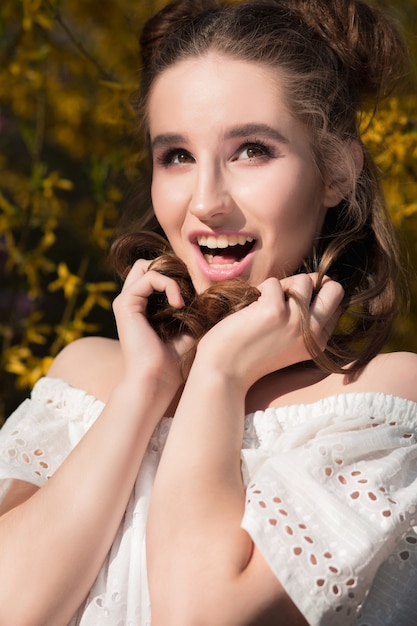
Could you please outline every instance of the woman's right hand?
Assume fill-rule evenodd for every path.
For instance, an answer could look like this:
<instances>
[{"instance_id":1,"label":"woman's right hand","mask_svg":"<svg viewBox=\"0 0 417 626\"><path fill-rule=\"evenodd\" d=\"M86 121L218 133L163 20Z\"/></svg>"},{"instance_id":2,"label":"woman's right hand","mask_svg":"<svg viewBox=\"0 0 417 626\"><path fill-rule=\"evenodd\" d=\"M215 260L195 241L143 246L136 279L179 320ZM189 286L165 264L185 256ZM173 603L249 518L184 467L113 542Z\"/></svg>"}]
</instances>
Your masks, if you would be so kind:
<instances>
[{"instance_id":1,"label":"woman's right hand","mask_svg":"<svg viewBox=\"0 0 417 626\"><path fill-rule=\"evenodd\" d=\"M119 376L120 350L84 338L63 352L53 375L70 383L81 381L79 389L90 388L90 379L99 379L99 384L111 387L101 413L42 488L36 491L28 485L14 486L9 496L7 512L0 517L0 607L0 624L30 624L46 626L69 623L77 608L81 606L93 584L108 553L124 514L154 429L163 416L182 382L178 359L188 343L186 337L166 346L159 338L146 319L146 309L149 295L155 291L165 292L172 307L181 307L183 303L178 286L173 280L148 269L149 262L139 261L134 265L114 303L114 308L120 340L122 372ZM62 411L78 411L70 403L75 396L69 395L62 404ZM52 411L45 396L45 415ZM54 519L54 532L46 521ZM66 372L74 369L76 373L67 378ZM52 455L57 453L52 445ZM33 576L35 563L37 575ZM14 600L22 595L20 602Z\"/></svg>"},{"instance_id":2,"label":"woman's right hand","mask_svg":"<svg viewBox=\"0 0 417 626\"><path fill-rule=\"evenodd\" d=\"M154 292L164 292L170 305L180 309L184 304L178 284L172 279L156 271L147 271L151 261L137 260L128 275L121 291L114 301L113 306L124 364L124 379L136 381L144 375L152 376L153 381L159 383L162 391L166 388L168 392L174 394L183 382L179 362L182 355L191 347L192 339L185 335L169 343L162 342L146 318L146 310L149 296Z\"/></svg>"}]
</instances>

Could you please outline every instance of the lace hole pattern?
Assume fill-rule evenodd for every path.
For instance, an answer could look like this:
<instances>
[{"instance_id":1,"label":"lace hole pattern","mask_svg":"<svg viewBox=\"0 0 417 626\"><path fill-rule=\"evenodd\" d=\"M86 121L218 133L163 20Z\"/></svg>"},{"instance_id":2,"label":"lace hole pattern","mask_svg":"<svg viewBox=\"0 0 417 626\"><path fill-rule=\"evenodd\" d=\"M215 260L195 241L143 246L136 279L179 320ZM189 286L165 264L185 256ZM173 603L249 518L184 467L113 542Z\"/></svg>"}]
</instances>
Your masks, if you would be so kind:
<instances>
[{"instance_id":1,"label":"lace hole pattern","mask_svg":"<svg viewBox=\"0 0 417 626\"><path fill-rule=\"evenodd\" d=\"M355 613L358 607L358 601L356 597L356 589L359 581L347 564L343 562L329 549L321 550L321 541L317 543L315 537L315 532L306 521L302 521L293 514L292 504L286 503L284 494L275 495L268 499L262 494L262 488L254 481L247 488L247 506L253 501L260 510L268 512L267 524L277 533L279 542L288 546L291 560L291 567L300 572L304 570L312 581L317 593L325 594L335 613L351 618Z\"/></svg>"},{"instance_id":2,"label":"lace hole pattern","mask_svg":"<svg viewBox=\"0 0 417 626\"><path fill-rule=\"evenodd\" d=\"M26 440L21 437L18 430L14 430L11 434L11 438L14 439L14 447L7 448L8 462L20 464L21 462L26 466L30 466L35 476L48 480L51 475L48 471L49 469L49 463L43 459L45 453L41 448L35 448L34 450L28 449Z\"/></svg>"},{"instance_id":3,"label":"lace hole pattern","mask_svg":"<svg viewBox=\"0 0 417 626\"><path fill-rule=\"evenodd\" d=\"M386 581L389 572L404 572L403 576L392 575L390 579L391 590L387 590L385 582L378 583L384 591L379 599L382 607L384 594L394 602L400 578L404 582L404 574L417 563L417 540L411 529L417 525L416 503L417 471L415 404L405 401L400 411L394 406L398 400L380 395L381 411L367 412L367 407L360 406L358 411L331 415L319 415L315 424L311 411L315 407L293 407L297 414L289 412L299 431L291 430L285 422L280 421L273 434L272 419L267 432L247 424L247 446L258 436L257 444L262 450L265 463L258 462L251 472L252 452L243 455L245 468L244 475L251 476L247 483L247 502L243 525L268 559L281 582L287 581L291 590L291 571L299 572L297 578L312 581L309 591L303 582L301 592L293 589L294 595L308 616L314 604L320 604L325 617L320 623L338 624L355 623L368 603L369 594L376 571L382 570L381 579ZM308 419L309 436L303 437L303 421ZM399 615L402 609L397 605L393 615ZM331 526L339 527L339 538ZM303 592L310 597L304 604ZM371 396L365 394L359 400L365 400ZM348 403L351 398L344 397L341 401ZM417 568L412 579L416 584ZM270 455L264 451L270 445ZM319 512L323 511L322 525ZM400 541L405 534L405 545ZM364 620L360 626L368 626Z\"/></svg>"}]
</instances>

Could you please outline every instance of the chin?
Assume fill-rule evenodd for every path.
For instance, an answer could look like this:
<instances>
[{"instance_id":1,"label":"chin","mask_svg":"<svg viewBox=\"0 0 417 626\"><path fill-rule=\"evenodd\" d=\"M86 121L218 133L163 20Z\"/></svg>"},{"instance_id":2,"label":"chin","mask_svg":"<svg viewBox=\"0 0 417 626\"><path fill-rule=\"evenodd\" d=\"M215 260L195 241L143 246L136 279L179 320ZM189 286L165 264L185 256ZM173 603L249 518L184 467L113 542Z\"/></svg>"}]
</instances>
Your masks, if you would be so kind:
<instances>
[{"instance_id":1,"label":"chin","mask_svg":"<svg viewBox=\"0 0 417 626\"><path fill-rule=\"evenodd\" d=\"M196 278L195 276L191 276L192 281L196 292L200 294L207 290L211 285L216 284L213 282L209 281L206 279L200 276Z\"/></svg>"}]
</instances>

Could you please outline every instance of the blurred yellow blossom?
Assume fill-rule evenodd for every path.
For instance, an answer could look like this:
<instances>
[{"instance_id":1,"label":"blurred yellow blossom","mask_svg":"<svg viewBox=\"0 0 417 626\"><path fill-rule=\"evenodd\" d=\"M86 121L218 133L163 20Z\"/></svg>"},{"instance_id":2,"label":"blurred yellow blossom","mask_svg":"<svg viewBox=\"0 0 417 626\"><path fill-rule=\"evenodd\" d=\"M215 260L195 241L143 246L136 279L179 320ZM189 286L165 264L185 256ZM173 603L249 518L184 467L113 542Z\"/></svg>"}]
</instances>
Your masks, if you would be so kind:
<instances>
[{"instance_id":1,"label":"blurred yellow blossom","mask_svg":"<svg viewBox=\"0 0 417 626\"><path fill-rule=\"evenodd\" d=\"M73 183L69 180L61 178L58 172L54 171L49 174L47 178L43 179L42 183L43 189L43 193L46 198L50 198L53 196L55 189L70 190L73 188Z\"/></svg>"},{"instance_id":2,"label":"blurred yellow blossom","mask_svg":"<svg viewBox=\"0 0 417 626\"><path fill-rule=\"evenodd\" d=\"M40 377L46 374L52 362L52 357L34 357L30 350L23 348L18 349L11 349L6 355L7 359L5 368L7 372L11 373L17 376L17 384L18 388L23 388L32 387Z\"/></svg>"},{"instance_id":3,"label":"blurred yellow blossom","mask_svg":"<svg viewBox=\"0 0 417 626\"><path fill-rule=\"evenodd\" d=\"M72 342L84 336L85 335L97 333L99 326L93 323L87 323L77 315L76 315L74 319L63 325L59 325L55 327L56 339L57 345L62 346Z\"/></svg>"},{"instance_id":4,"label":"blurred yellow blossom","mask_svg":"<svg viewBox=\"0 0 417 626\"><path fill-rule=\"evenodd\" d=\"M136 202L136 191L147 188L148 175L147 150L138 137L136 114L130 104L130 93L135 89L140 69L137 38L140 26L147 17L166 4L166 0L113 0L101 4L79 0L2 0L0 8L0 356L2 367L0 374L0 422L18 399L17 389L27 391L48 368L52 358L70 341L92 333L114 336L114 321L110 308L117 287L107 260L109 243L117 225L123 204L135 204L135 215L148 207ZM417 98L411 89L386 101L376 116L368 115L362 121L364 140L375 157L381 172L390 212L408 247L413 264L417 267ZM409 316L398 321L396 340L407 340L407 348L417 349L417 311L412 307ZM411 43L414 56L417 43L414 35L417 13L417 0L399 1L394 8L412 34ZM417 281L411 283L417 303Z\"/></svg>"},{"instance_id":5,"label":"blurred yellow blossom","mask_svg":"<svg viewBox=\"0 0 417 626\"><path fill-rule=\"evenodd\" d=\"M70 271L66 263L60 262L57 269L58 278L54 281L49 284L48 289L51 291L55 291L61 288L64 292L64 294L67 299L74 295L74 293L78 291L81 283L80 277L70 272Z\"/></svg>"},{"instance_id":6,"label":"blurred yellow blossom","mask_svg":"<svg viewBox=\"0 0 417 626\"><path fill-rule=\"evenodd\" d=\"M85 288L87 293L87 297L79 310L79 315L83 318L88 316L93 308L96 306L102 307L104 309L109 310L111 307L111 301L109 298L109 294L115 294L117 287L116 282L110 282L92 283L87 284Z\"/></svg>"},{"instance_id":7,"label":"blurred yellow blossom","mask_svg":"<svg viewBox=\"0 0 417 626\"><path fill-rule=\"evenodd\" d=\"M29 317L27 321L27 326L26 339L29 344L38 344L42 345L46 343L49 335L51 331L51 327L49 324L41 323L43 319L43 314L38 311L34 311Z\"/></svg>"}]
</instances>

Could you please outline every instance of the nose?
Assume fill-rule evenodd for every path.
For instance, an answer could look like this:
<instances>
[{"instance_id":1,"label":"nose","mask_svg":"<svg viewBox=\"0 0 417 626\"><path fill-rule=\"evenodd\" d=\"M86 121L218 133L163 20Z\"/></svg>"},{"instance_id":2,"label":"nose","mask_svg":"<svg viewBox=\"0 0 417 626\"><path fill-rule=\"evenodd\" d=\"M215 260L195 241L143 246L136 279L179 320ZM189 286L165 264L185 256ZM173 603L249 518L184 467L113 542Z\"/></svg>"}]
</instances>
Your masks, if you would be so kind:
<instances>
[{"instance_id":1,"label":"nose","mask_svg":"<svg viewBox=\"0 0 417 626\"><path fill-rule=\"evenodd\" d=\"M194 184L190 198L189 205L189 211L202 222L214 225L221 222L233 209L233 202L226 176L220 165L216 164L200 163L200 167L196 168Z\"/></svg>"}]
</instances>

